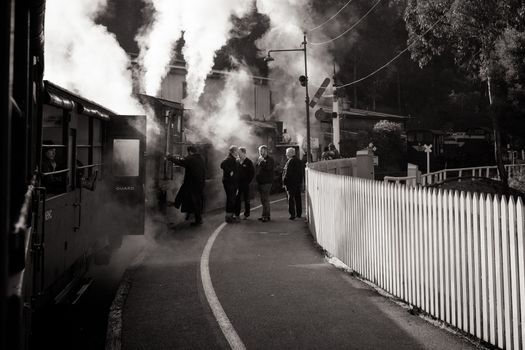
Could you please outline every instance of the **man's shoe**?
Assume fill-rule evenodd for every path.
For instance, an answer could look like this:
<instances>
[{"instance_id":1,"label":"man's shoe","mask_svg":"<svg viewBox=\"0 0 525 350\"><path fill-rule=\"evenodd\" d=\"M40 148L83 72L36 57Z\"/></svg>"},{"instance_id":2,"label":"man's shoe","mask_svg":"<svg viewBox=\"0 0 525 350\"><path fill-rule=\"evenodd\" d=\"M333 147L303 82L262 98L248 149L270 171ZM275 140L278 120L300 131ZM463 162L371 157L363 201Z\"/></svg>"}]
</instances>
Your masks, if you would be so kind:
<instances>
[{"instance_id":1,"label":"man's shoe","mask_svg":"<svg viewBox=\"0 0 525 350\"><path fill-rule=\"evenodd\" d=\"M243 220L247 220L249 216L244 215L243 218Z\"/></svg>"},{"instance_id":2,"label":"man's shoe","mask_svg":"<svg viewBox=\"0 0 525 350\"><path fill-rule=\"evenodd\" d=\"M268 222L269 220L269 218L262 218L262 220L260 221L264 222Z\"/></svg>"},{"instance_id":3,"label":"man's shoe","mask_svg":"<svg viewBox=\"0 0 525 350\"><path fill-rule=\"evenodd\" d=\"M260 221L264 221L265 218L261 217L259 217L258 220Z\"/></svg>"},{"instance_id":4,"label":"man's shoe","mask_svg":"<svg viewBox=\"0 0 525 350\"><path fill-rule=\"evenodd\" d=\"M238 217L233 217L233 222L236 223L240 223L241 221L242 220Z\"/></svg>"},{"instance_id":5,"label":"man's shoe","mask_svg":"<svg viewBox=\"0 0 525 350\"><path fill-rule=\"evenodd\" d=\"M289 217L289 220L295 220L295 217L291 217L293 216Z\"/></svg>"}]
</instances>

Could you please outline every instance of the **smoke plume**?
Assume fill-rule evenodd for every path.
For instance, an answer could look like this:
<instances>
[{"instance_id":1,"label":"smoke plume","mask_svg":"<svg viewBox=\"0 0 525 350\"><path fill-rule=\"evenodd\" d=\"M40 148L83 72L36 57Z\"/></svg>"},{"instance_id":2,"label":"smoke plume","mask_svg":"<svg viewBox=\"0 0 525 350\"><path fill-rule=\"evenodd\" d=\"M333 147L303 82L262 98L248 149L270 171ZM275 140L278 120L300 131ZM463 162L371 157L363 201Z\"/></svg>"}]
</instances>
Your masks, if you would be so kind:
<instances>
[{"instance_id":1,"label":"smoke plume","mask_svg":"<svg viewBox=\"0 0 525 350\"><path fill-rule=\"evenodd\" d=\"M306 135L305 106L305 94L304 89L299 83L298 78L305 73L303 52L284 52L272 54L275 60L270 63L270 74L273 89L279 92L274 114L277 119L281 119L292 136L294 136L300 146ZM282 0L257 0L257 7L260 12L270 17L271 27L264 37L257 42L258 48L264 52L270 49L295 49L300 48L303 41L303 33L314 26L312 18L315 14L312 9L310 1ZM308 71L310 94L314 94L315 90L326 77L332 77L332 69L333 59L327 47L313 47L308 44ZM316 121L311 110L312 137L319 137L316 131L319 127L314 127ZM316 34L316 40L326 39L322 32Z\"/></svg>"},{"instance_id":2,"label":"smoke plume","mask_svg":"<svg viewBox=\"0 0 525 350\"><path fill-rule=\"evenodd\" d=\"M244 0L211 1L203 0L184 0L180 1L164 0L144 0L153 6L154 13L151 23L144 27L136 39L140 48L140 60L143 71L143 84L146 94L155 96L159 91L162 80L167 73L169 64L174 54L174 46L183 31L185 43L183 52L187 65L188 73L186 77L188 98L185 103L192 108L197 102L204 89L205 80L213 65L216 52L226 43L232 26L231 21L231 15L242 16L251 8L251 2Z\"/></svg>"},{"instance_id":3,"label":"smoke plume","mask_svg":"<svg viewBox=\"0 0 525 350\"><path fill-rule=\"evenodd\" d=\"M225 151L230 143L235 143L245 145L249 142L250 136L246 124L240 118L244 111L242 107L243 102L242 97L242 91L252 91L251 89L253 82L247 70L241 68L238 71L232 72L223 79L208 79L205 93L206 97L206 101L202 101L193 109L190 121L190 128L195 131L200 138L212 140L216 149Z\"/></svg>"},{"instance_id":4,"label":"smoke plume","mask_svg":"<svg viewBox=\"0 0 525 350\"><path fill-rule=\"evenodd\" d=\"M107 0L53 0L46 2L46 11L45 30L46 34L45 47L45 78L61 86L99 103L121 114L142 114L143 110L138 102L132 95L132 80L129 57L119 45L114 35L108 32L106 27L96 24L94 20L98 14L105 10L107 5Z\"/></svg>"}]
</instances>

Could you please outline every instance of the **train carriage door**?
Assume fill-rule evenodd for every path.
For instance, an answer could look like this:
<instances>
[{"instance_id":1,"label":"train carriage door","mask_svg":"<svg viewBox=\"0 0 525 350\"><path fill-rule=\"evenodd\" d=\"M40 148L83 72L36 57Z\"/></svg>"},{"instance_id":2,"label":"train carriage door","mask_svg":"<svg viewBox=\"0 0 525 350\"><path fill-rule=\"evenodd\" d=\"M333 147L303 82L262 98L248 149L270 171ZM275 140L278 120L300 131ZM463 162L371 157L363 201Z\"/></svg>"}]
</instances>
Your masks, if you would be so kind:
<instances>
[{"instance_id":1,"label":"train carriage door","mask_svg":"<svg viewBox=\"0 0 525 350\"><path fill-rule=\"evenodd\" d=\"M144 234L145 208L145 161L144 157L146 148L146 116L111 116L108 124L106 144L108 166L106 179L110 195L108 228L120 236L127 234Z\"/></svg>"}]
</instances>

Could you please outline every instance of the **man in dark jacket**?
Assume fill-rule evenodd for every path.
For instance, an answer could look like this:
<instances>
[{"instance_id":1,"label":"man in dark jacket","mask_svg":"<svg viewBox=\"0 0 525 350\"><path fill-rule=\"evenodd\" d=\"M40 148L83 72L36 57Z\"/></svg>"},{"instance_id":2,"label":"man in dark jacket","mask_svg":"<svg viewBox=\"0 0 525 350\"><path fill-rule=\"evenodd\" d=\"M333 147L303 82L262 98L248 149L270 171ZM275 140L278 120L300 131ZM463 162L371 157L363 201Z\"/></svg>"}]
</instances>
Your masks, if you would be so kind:
<instances>
[{"instance_id":1,"label":"man in dark jacket","mask_svg":"<svg viewBox=\"0 0 525 350\"><path fill-rule=\"evenodd\" d=\"M254 176L255 171L254 166L252 162L246 155L246 148L240 146L239 151L239 187L236 198L235 209L235 213L236 217L240 217L241 207L242 202L244 201L244 219L247 219L250 215L250 195L249 186Z\"/></svg>"},{"instance_id":2,"label":"man in dark jacket","mask_svg":"<svg viewBox=\"0 0 525 350\"><path fill-rule=\"evenodd\" d=\"M222 180L226 195L226 212L225 221L228 223L235 223L241 220L236 216L234 216L235 212L235 202L238 189L239 185L239 164L237 161L238 154L238 150L237 146L230 146L228 155L222 162L220 166L223 171L223 176Z\"/></svg>"},{"instance_id":3,"label":"man in dark jacket","mask_svg":"<svg viewBox=\"0 0 525 350\"><path fill-rule=\"evenodd\" d=\"M175 199L175 208L181 208L181 211L189 214L194 212L195 220L191 225L196 226L202 224L203 199L204 195L203 193L205 182L205 164L203 159L199 153L198 155L196 148L192 146L187 146L188 155L183 158L179 156L167 156L167 159L171 161L175 164L185 168L185 172L182 186L180 188Z\"/></svg>"},{"instance_id":4,"label":"man in dark jacket","mask_svg":"<svg viewBox=\"0 0 525 350\"><path fill-rule=\"evenodd\" d=\"M256 179L263 209L261 218L258 220L265 222L270 220L270 205L269 200L270 192L272 185L274 177L274 161L268 154L268 149L266 145L259 146L259 157L256 164Z\"/></svg>"},{"instance_id":5,"label":"man in dark jacket","mask_svg":"<svg viewBox=\"0 0 525 350\"><path fill-rule=\"evenodd\" d=\"M288 148L286 151L286 155L288 160L283 170L282 179L283 184L287 192L290 220L294 220L296 217L300 218L302 214L301 188L303 176L303 166L300 160L296 157L294 148Z\"/></svg>"}]
</instances>

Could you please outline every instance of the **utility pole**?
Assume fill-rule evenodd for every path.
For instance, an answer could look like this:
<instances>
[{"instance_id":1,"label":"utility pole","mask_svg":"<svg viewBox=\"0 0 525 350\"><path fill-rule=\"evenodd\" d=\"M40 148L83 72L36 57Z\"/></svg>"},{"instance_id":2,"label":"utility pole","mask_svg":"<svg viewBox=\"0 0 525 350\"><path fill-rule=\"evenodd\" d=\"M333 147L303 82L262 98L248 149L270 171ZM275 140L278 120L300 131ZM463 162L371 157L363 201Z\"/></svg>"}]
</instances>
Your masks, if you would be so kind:
<instances>
[{"instance_id":1,"label":"utility pole","mask_svg":"<svg viewBox=\"0 0 525 350\"><path fill-rule=\"evenodd\" d=\"M270 62L274 60L271 56L271 52L295 52L302 51L304 54L304 59L305 75L299 77L300 84L305 87L305 96L306 118L306 128L307 136L306 134L307 154L307 161L310 162L312 161L311 148L310 123L310 112L309 107L310 101L308 89L308 82L307 59L307 43L306 32L304 32L303 40L301 49L276 49L268 50L267 57L264 58L265 62Z\"/></svg>"},{"instance_id":2,"label":"utility pole","mask_svg":"<svg viewBox=\"0 0 525 350\"><path fill-rule=\"evenodd\" d=\"M337 89L336 80L335 61L333 67L333 97L332 117L333 131L333 142L337 150L340 152L340 116L339 92Z\"/></svg>"},{"instance_id":3,"label":"utility pole","mask_svg":"<svg viewBox=\"0 0 525 350\"><path fill-rule=\"evenodd\" d=\"M307 144L307 161L312 163L311 146L310 123L309 102L310 102L308 88L308 83L307 60L307 43L306 32L304 32L303 41L304 54L305 74L306 79L305 90L305 98L306 114Z\"/></svg>"}]
</instances>

